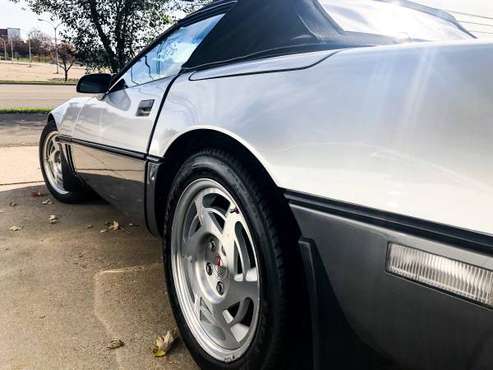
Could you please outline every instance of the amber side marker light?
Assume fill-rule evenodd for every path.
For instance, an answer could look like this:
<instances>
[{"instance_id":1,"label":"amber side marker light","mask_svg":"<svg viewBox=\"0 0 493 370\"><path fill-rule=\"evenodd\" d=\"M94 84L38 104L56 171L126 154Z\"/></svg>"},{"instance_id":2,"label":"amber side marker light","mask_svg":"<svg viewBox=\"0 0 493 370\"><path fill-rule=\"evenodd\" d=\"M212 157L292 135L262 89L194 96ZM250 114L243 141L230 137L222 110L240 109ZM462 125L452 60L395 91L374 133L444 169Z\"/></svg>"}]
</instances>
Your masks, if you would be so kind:
<instances>
[{"instance_id":1,"label":"amber side marker light","mask_svg":"<svg viewBox=\"0 0 493 370\"><path fill-rule=\"evenodd\" d=\"M493 271L419 250L401 245L390 243L387 259L387 271L391 273L462 297L493 307Z\"/></svg>"}]
</instances>

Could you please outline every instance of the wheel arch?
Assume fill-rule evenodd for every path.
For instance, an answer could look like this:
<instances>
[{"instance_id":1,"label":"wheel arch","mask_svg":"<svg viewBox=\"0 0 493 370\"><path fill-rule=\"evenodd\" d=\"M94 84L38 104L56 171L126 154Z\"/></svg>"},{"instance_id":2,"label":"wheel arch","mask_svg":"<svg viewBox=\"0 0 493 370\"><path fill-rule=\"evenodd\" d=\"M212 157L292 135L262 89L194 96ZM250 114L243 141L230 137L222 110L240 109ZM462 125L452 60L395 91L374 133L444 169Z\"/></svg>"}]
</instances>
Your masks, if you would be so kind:
<instances>
[{"instance_id":1,"label":"wheel arch","mask_svg":"<svg viewBox=\"0 0 493 370\"><path fill-rule=\"evenodd\" d=\"M212 128L208 128L201 127L187 131L176 137L172 141L167 147L162 157L162 162L155 176L154 184L155 192L153 210L155 221L159 228L159 234L162 234L162 224L164 220L164 207L172 182L181 166L190 155L202 149L209 148L221 149L235 156L242 161L258 175L257 178L263 182L264 187L279 204L287 212L291 215L292 221L290 222L295 222L293 215L284 196L283 191L277 184L272 174L268 171L266 162L256 151L256 150L232 133L228 133Z\"/></svg>"},{"instance_id":2,"label":"wheel arch","mask_svg":"<svg viewBox=\"0 0 493 370\"><path fill-rule=\"evenodd\" d=\"M57 126L58 128L58 124L53 114L50 112L47 117L47 122L54 122Z\"/></svg>"},{"instance_id":3,"label":"wheel arch","mask_svg":"<svg viewBox=\"0 0 493 370\"><path fill-rule=\"evenodd\" d=\"M224 150L238 159L250 170L254 172L254 178L260 182L260 188L264 191L268 192L277 225L280 229L281 244L286 247L287 258L285 262L289 271L289 288L297 291L301 302L308 302L308 293L304 262L298 242L302 236L297 222L284 194L284 189L280 188L268 171L262 160L253 149L233 136L214 129L202 128L183 133L168 146L156 173L147 175L155 176L153 201L154 221L158 227L159 235L163 233L165 205L170 192L172 183L181 166L186 160L190 156L202 149L211 148ZM300 323L300 334L307 339L302 346L304 350L311 352L312 334L311 313L299 304L293 309L297 310ZM310 363L312 359L308 357L300 360Z\"/></svg>"}]
</instances>

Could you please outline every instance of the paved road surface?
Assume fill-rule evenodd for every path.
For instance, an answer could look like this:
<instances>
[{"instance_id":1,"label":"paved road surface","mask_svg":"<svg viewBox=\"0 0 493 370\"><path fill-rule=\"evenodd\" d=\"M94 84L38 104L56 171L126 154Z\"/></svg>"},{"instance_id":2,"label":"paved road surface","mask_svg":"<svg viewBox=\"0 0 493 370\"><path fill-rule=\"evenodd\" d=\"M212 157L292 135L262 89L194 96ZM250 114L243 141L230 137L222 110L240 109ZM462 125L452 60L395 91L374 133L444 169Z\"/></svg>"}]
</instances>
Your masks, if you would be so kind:
<instances>
[{"instance_id":1,"label":"paved road surface","mask_svg":"<svg viewBox=\"0 0 493 370\"><path fill-rule=\"evenodd\" d=\"M46 123L47 117L45 114L26 114L17 113L13 114L0 114L0 147L12 147L29 145L33 146L37 145L41 132Z\"/></svg>"},{"instance_id":2,"label":"paved road surface","mask_svg":"<svg viewBox=\"0 0 493 370\"><path fill-rule=\"evenodd\" d=\"M130 221L105 203L99 202L75 206L64 205L56 202L52 205L42 205L42 200L53 199L49 196L33 197L32 192L47 193L44 186L29 186L3 192L0 188L0 369L196 369L185 347L180 342L167 358L155 359L151 350L155 337L176 326L168 304L161 261L160 242L147 233L142 226L128 227ZM104 222L118 220L126 230L99 232L105 228ZM115 336L125 343L124 347L111 351L105 348ZM52 225L48 221L51 214L59 216L59 223ZM12 225L22 226L23 230L16 232L8 231ZM8 206L11 201L18 203L16 207ZM86 225L94 225L89 230Z\"/></svg>"},{"instance_id":3,"label":"paved road surface","mask_svg":"<svg viewBox=\"0 0 493 370\"><path fill-rule=\"evenodd\" d=\"M0 114L0 369L197 369L182 342L177 345L167 358L155 359L151 351L155 337L175 327L167 297L161 260L160 241L152 237L143 226L129 227L130 220L102 201L81 205L66 205L56 202L48 195L45 186L37 185L41 178L37 158L37 141L45 120L42 115L36 119L18 115L8 118ZM100 232L105 226L105 222L118 220L125 230ZM105 348L114 336L124 341L125 347L114 350ZM53 225L48 222L51 214L59 216L59 223ZM22 226L22 230L17 232L8 231L12 225ZM45 199L52 199L53 205L42 205ZM43 197L32 197L38 191L42 193ZM13 201L17 203L16 208L8 205Z\"/></svg>"},{"instance_id":4,"label":"paved road surface","mask_svg":"<svg viewBox=\"0 0 493 370\"><path fill-rule=\"evenodd\" d=\"M0 84L0 109L4 108L23 107L48 108L53 108L61 104L74 96L78 95L75 90L75 86L31 85L18 85Z\"/></svg>"}]
</instances>

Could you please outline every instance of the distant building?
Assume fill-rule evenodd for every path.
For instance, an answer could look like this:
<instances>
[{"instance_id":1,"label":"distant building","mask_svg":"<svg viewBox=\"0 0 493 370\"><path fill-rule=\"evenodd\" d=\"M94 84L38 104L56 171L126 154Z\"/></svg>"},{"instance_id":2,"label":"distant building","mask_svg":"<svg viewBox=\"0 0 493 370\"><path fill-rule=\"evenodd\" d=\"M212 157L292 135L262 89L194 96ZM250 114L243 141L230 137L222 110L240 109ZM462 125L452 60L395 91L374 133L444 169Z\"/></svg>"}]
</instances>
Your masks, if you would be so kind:
<instances>
[{"instance_id":1,"label":"distant building","mask_svg":"<svg viewBox=\"0 0 493 370\"><path fill-rule=\"evenodd\" d=\"M21 37L21 32L20 28L7 28L8 38L11 39L20 39Z\"/></svg>"},{"instance_id":2,"label":"distant building","mask_svg":"<svg viewBox=\"0 0 493 370\"><path fill-rule=\"evenodd\" d=\"M20 28L9 28L1 29L0 27L0 38L12 40L19 39L21 38L21 32Z\"/></svg>"}]
</instances>

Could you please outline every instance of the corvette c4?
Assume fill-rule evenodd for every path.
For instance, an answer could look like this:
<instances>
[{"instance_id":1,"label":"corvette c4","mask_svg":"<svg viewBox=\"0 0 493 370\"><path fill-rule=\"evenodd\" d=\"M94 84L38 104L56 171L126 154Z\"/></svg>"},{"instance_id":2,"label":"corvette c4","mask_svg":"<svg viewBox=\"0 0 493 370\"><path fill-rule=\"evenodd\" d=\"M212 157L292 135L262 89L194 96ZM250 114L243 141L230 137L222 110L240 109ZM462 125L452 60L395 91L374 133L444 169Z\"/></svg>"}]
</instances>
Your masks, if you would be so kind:
<instances>
[{"instance_id":1,"label":"corvette c4","mask_svg":"<svg viewBox=\"0 0 493 370\"><path fill-rule=\"evenodd\" d=\"M78 203L98 194L162 238L168 294L182 337L200 367L207 369L313 368L364 369L373 366L377 354L408 369L493 369L493 220L493 43L475 40L450 14L408 1L337 0L218 0L178 22L152 43L117 75L95 74L82 77L76 89L90 96L72 99L51 112L40 143L41 168L49 190L61 202Z\"/></svg>"}]
</instances>

